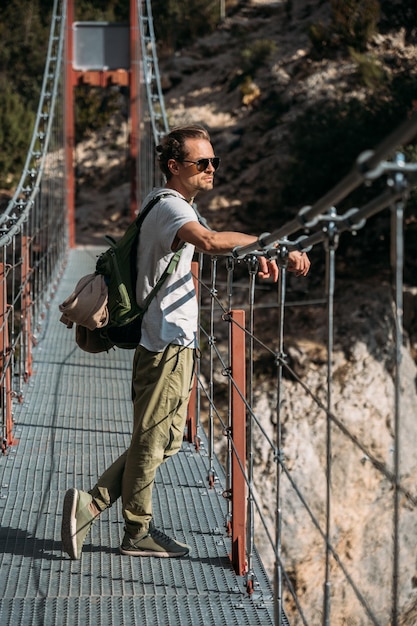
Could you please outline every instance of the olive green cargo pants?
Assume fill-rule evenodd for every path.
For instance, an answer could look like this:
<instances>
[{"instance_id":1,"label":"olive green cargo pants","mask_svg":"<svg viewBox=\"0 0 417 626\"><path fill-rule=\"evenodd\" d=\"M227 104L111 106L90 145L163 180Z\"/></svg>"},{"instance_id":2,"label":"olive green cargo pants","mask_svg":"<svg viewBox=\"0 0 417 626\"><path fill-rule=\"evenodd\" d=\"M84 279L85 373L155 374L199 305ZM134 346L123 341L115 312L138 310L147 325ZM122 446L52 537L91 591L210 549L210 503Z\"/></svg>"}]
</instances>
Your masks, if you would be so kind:
<instances>
[{"instance_id":1,"label":"olive green cargo pants","mask_svg":"<svg viewBox=\"0 0 417 626\"><path fill-rule=\"evenodd\" d=\"M133 431L130 446L104 473L90 492L98 507L103 510L109 507L121 496L126 532L133 536L146 534L152 517L152 492L157 467L180 450L182 444L186 419L188 402L191 389L194 369L194 349L170 344L164 352L158 353L151 352L140 346L136 350L133 363L132 386L132 396L134 412Z\"/></svg>"}]
</instances>

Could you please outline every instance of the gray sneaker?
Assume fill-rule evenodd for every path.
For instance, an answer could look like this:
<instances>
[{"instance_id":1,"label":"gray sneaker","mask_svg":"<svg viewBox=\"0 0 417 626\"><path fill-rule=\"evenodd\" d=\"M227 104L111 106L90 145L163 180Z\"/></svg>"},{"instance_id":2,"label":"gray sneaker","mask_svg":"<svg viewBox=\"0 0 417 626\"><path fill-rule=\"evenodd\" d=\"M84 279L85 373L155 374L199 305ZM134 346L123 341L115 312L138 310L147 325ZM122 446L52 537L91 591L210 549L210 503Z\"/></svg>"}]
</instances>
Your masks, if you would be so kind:
<instances>
[{"instance_id":1,"label":"gray sneaker","mask_svg":"<svg viewBox=\"0 0 417 626\"><path fill-rule=\"evenodd\" d=\"M84 541L93 523L98 516L92 513L89 506L92 501L92 497L89 493L70 488L66 493L64 498L61 531L61 537L64 551L69 555L71 559L79 559L81 555L82 547Z\"/></svg>"},{"instance_id":2,"label":"gray sneaker","mask_svg":"<svg viewBox=\"0 0 417 626\"><path fill-rule=\"evenodd\" d=\"M120 552L125 555L136 556L174 557L187 556L190 552L190 547L171 538L161 531L156 528L151 522L149 529L148 534L143 537L134 538L125 533L122 543L120 547Z\"/></svg>"}]
</instances>

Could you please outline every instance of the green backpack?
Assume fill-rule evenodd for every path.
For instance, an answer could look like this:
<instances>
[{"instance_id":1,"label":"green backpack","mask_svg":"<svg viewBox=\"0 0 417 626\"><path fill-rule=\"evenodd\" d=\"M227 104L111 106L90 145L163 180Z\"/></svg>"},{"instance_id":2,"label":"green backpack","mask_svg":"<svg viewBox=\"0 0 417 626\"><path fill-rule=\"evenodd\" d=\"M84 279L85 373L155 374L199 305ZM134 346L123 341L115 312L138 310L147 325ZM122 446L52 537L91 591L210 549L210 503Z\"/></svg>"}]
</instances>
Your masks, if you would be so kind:
<instances>
[{"instance_id":1,"label":"green backpack","mask_svg":"<svg viewBox=\"0 0 417 626\"><path fill-rule=\"evenodd\" d=\"M116 241L111 237L105 236L112 246L99 256L96 265L96 273L103 275L108 289L108 301L109 321L107 325L100 329L100 335L111 345L127 349L137 348L141 337L141 325L143 316L151 301L162 286L167 277L175 271L182 252L182 248L173 254L165 270L154 287L145 300L143 307L139 307L136 301L137 257L137 248L140 229L144 219L155 204L162 198L174 194L166 192L155 196L144 208L130 225L120 240Z\"/></svg>"}]
</instances>

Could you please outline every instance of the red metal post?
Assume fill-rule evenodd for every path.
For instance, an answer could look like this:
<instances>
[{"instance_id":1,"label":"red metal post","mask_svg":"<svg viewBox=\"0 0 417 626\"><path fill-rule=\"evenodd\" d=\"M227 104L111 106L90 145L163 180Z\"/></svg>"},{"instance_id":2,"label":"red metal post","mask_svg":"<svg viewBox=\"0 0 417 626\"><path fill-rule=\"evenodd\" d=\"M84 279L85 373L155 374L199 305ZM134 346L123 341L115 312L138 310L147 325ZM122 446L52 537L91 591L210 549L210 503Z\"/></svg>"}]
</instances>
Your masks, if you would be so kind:
<instances>
[{"instance_id":1,"label":"red metal post","mask_svg":"<svg viewBox=\"0 0 417 626\"><path fill-rule=\"evenodd\" d=\"M75 247L75 191L74 168L75 131L74 116L74 84L73 57L73 32L74 10L74 0L68 0L67 5L66 28L65 55L65 109L64 113L65 141L65 166L66 188L66 197L69 243L70 248Z\"/></svg>"},{"instance_id":2,"label":"red metal post","mask_svg":"<svg viewBox=\"0 0 417 626\"><path fill-rule=\"evenodd\" d=\"M197 381L194 376L193 384L190 396L188 407L187 418L186 441L192 443L196 443L197 433L197 421L196 416L197 394Z\"/></svg>"},{"instance_id":3,"label":"red metal post","mask_svg":"<svg viewBox=\"0 0 417 626\"><path fill-rule=\"evenodd\" d=\"M141 200L138 195L137 167L139 152L139 125L140 103L139 93L140 93L139 77L140 67L140 36L138 28L138 21L137 0L130 0L130 121L131 125L130 130L130 155L131 177L130 212L133 220L139 208L139 203Z\"/></svg>"},{"instance_id":4,"label":"red metal post","mask_svg":"<svg viewBox=\"0 0 417 626\"><path fill-rule=\"evenodd\" d=\"M232 549L231 560L236 574L244 575L247 569L246 550L247 485L245 480L246 466L246 364L245 341L245 314L243 310L235 310L230 312L231 318L230 330L231 334L231 374L232 378L231 417L231 432L233 443L231 475L232 521Z\"/></svg>"},{"instance_id":5,"label":"red metal post","mask_svg":"<svg viewBox=\"0 0 417 626\"><path fill-rule=\"evenodd\" d=\"M189 401L187 413L187 431L186 440L191 443L197 443L197 380L195 375L193 382L193 385ZM192 262L191 268L197 300L198 300L199 286L198 282L199 268L199 262Z\"/></svg>"},{"instance_id":6,"label":"red metal post","mask_svg":"<svg viewBox=\"0 0 417 626\"><path fill-rule=\"evenodd\" d=\"M2 439L1 449L4 455L9 446L17 444L19 442L13 438L12 398L10 363L10 345L8 333L8 315L7 292L7 273L5 263L0 263L0 389L2 410L4 431L4 440Z\"/></svg>"},{"instance_id":7,"label":"red metal post","mask_svg":"<svg viewBox=\"0 0 417 626\"><path fill-rule=\"evenodd\" d=\"M22 256L21 279L22 291L21 314L22 326L21 328L22 342L25 348L24 377L25 383L32 374L32 344L31 321L31 299L30 276L29 253L29 238L26 236L22 236Z\"/></svg>"},{"instance_id":8,"label":"red metal post","mask_svg":"<svg viewBox=\"0 0 417 626\"><path fill-rule=\"evenodd\" d=\"M115 70L73 70L73 82L74 86L79 85L88 85L94 87L105 88L109 86L119 85L125 87L129 86L129 73L124 69L119 69Z\"/></svg>"}]
</instances>

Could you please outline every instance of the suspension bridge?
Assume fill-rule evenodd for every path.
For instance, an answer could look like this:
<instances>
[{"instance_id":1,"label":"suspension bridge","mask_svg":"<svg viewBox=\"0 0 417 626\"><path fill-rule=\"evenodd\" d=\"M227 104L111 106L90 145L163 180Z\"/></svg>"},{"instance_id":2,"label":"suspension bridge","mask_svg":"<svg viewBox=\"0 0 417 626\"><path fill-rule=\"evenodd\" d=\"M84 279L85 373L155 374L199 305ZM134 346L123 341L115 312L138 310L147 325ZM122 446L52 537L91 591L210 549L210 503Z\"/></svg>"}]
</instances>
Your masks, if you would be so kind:
<instances>
[{"instance_id":1,"label":"suspension bridge","mask_svg":"<svg viewBox=\"0 0 417 626\"><path fill-rule=\"evenodd\" d=\"M409 192L417 183L417 170L394 150L412 140L417 132L417 118L406 120L378 146L361 155L349 175L312 206L303 207L292 221L260 236L255 245L237 249L227 259L197 257L193 267L201 313L200 340L202 355L190 404L183 449L157 476L155 516L165 530L191 545L193 554L187 559L135 559L118 555L122 527L116 505L92 528L80 561L70 561L61 551L60 530L63 494L71 486L88 490L99 474L128 447L131 423L130 378L132 351L114 350L102 357L80 351L72 334L59 321L58 305L70 294L79 277L93 271L99 247L77 246L74 226L73 131L73 87L79 81L129 85L131 102L132 214L139 208L141 198L159 180L153 158L155 142L169 129L159 79L151 3L131 0L129 67L84 70L74 67L73 2L55 0L44 76L35 126L23 173L14 196L0 217L0 333L2 437L0 512L0 622L7 625L141 624L182 625L211 624L336 626L340 624L387 626L413 623L411 604L415 578L415 552L417 491L410 478L416 470L413 447L416 431L410 388L401 376L404 358L403 305L403 214ZM335 261L339 233L366 227L368 218L388 208L391 212L393 287L391 333L387 340L392 372L392 406L386 409L391 424L389 441L372 440L336 410L334 399ZM284 346L288 251L323 245L326 255L325 300L327 342L321 394L291 367ZM332 490L332 475L342 469L348 475L353 464L360 467L364 504L375 507L366 530L375 563L373 581L363 579L361 547L352 541L347 551L344 522L333 514L345 495ZM298 414L302 395L310 398L325 453L322 468L300 449L298 462L286 456L287 420ZM276 256L281 269L278 288L265 305L276 312L276 330L256 334L258 312L256 274L258 253ZM386 180L386 190L361 207L339 215L335 207L356 188L377 179ZM264 358L273 364L267 405L258 397L256 362ZM302 474L317 473L317 488L310 494L299 481ZM263 456L272 468L266 478L256 472L256 456ZM293 381L290 417L285 413L288 397L286 375ZM297 547L288 547L296 525L301 526ZM388 527L388 546L381 546L380 524ZM302 564L307 561L314 566L308 579L302 577ZM340 608L349 606L351 619L345 622Z\"/></svg>"}]
</instances>

